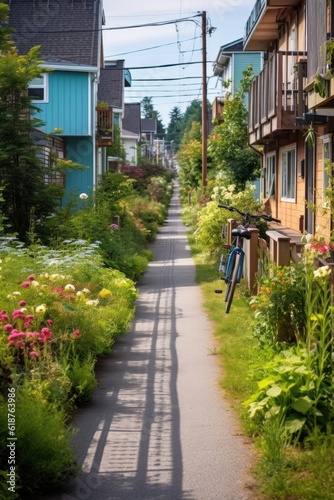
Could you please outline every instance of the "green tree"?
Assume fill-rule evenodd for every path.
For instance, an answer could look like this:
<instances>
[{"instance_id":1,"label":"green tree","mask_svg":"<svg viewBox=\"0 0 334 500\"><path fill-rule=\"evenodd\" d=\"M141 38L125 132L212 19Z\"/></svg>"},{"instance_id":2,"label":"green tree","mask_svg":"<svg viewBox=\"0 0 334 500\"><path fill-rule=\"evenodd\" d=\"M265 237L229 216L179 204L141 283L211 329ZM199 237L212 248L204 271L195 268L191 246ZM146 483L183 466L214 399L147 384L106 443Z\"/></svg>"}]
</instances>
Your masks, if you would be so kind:
<instances>
[{"instance_id":1,"label":"green tree","mask_svg":"<svg viewBox=\"0 0 334 500\"><path fill-rule=\"evenodd\" d=\"M190 131L192 127L192 123L197 122L201 124L202 120L202 105L201 101L197 100L193 100L188 107L187 107L182 119L181 125L181 129L182 133L185 133Z\"/></svg>"},{"instance_id":2,"label":"green tree","mask_svg":"<svg viewBox=\"0 0 334 500\"><path fill-rule=\"evenodd\" d=\"M202 173L202 150L201 127L200 123L194 121L190 130L184 134L182 140L178 154L177 153L177 158L180 168L179 176L182 187L187 190L196 189L201 185Z\"/></svg>"},{"instance_id":3,"label":"green tree","mask_svg":"<svg viewBox=\"0 0 334 500\"><path fill-rule=\"evenodd\" d=\"M157 120L157 132L156 137L159 138L163 138L165 135L165 129L162 122L161 116L159 112L155 110L152 101L152 97L144 97L142 101L141 100L142 117L145 118L153 118Z\"/></svg>"},{"instance_id":4,"label":"green tree","mask_svg":"<svg viewBox=\"0 0 334 500\"><path fill-rule=\"evenodd\" d=\"M173 142L173 151L178 151L182 136L182 115L181 111L179 107L175 106L169 114L170 121L167 130L166 138L168 142Z\"/></svg>"},{"instance_id":5,"label":"green tree","mask_svg":"<svg viewBox=\"0 0 334 500\"><path fill-rule=\"evenodd\" d=\"M41 121L35 118L29 118L35 109L27 92L29 82L34 78L40 77L45 70L41 66L39 48L34 46L26 55L18 55L17 51L9 39L9 31L0 27L0 43L1 47L0 70L0 184L2 195L0 202L1 211L6 220L6 224L11 231L17 233L22 240L26 240L32 219L38 219L51 213L59 201L61 194L54 186L47 187L44 182L43 168L38 157L38 150L35 146L33 137L36 127L41 127ZM8 6L4 7L0 3L0 22L6 23L6 11L8 14Z\"/></svg>"},{"instance_id":6,"label":"green tree","mask_svg":"<svg viewBox=\"0 0 334 500\"><path fill-rule=\"evenodd\" d=\"M229 181L236 184L240 190L244 189L246 182L254 180L258 177L260 169L260 159L258 154L248 146L248 111L244 101L245 92L247 91L252 80L252 69L250 65L243 73L244 77L238 90L226 100L223 113L223 122L215 127L210 136L208 143L208 149L217 173L222 170L226 175Z\"/></svg>"}]
</instances>

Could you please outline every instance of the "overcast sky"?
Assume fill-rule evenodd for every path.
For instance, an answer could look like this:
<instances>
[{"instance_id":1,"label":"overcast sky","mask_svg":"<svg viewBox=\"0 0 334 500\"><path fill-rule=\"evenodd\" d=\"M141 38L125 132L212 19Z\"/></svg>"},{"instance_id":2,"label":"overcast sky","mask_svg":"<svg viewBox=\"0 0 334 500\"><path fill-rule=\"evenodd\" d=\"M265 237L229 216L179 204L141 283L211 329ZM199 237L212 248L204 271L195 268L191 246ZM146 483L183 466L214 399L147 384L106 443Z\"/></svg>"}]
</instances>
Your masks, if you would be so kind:
<instances>
[{"instance_id":1,"label":"overcast sky","mask_svg":"<svg viewBox=\"0 0 334 500\"><path fill-rule=\"evenodd\" d=\"M169 122L169 114L176 105L183 112L193 99L202 99L202 11L206 12L208 25L216 29L211 36L207 35L207 60L208 98L211 103L220 92L220 85L217 78L213 76L213 63L216 59L221 46L243 37L246 22L255 4L255 0L148 0L140 2L136 0L104 0L106 23L104 34L104 51L105 59L124 59L124 67L129 68L132 78L132 87L125 92L125 102L140 102L145 96L152 97L155 110L159 112L165 127ZM155 68L162 65L176 65L164 68ZM141 26L155 23L161 23L157 26ZM128 27L125 29L109 29L107 28ZM160 25L170 21L174 21L169 24ZM184 17L192 20L183 21ZM147 69L130 69L139 67Z\"/></svg>"}]
</instances>

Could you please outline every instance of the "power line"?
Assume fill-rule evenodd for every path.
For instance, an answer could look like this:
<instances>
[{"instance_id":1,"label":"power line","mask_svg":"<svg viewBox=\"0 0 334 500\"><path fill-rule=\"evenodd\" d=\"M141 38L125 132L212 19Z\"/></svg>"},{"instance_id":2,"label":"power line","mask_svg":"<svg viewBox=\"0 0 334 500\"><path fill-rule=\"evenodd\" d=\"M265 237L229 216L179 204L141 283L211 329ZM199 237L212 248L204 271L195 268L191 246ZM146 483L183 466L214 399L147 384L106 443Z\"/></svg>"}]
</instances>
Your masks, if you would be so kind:
<instances>
[{"instance_id":1,"label":"power line","mask_svg":"<svg viewBox=\"0 0 334 500\"><path fill-rule=\"evenodd\" d=\"M132 51L125 52L111 55L110 56L106 56L106 58L108 58L120 56L130 54L147 51L149 50L153 50L155 49L177 44L177 42L171 42L169 43L163 44L145 48L139 49ZM195 37L184 40L183 42L192 41L202 37L199 36L197 37Z\"/></svg>"},{"instance_id":2,"label":"power line","mask_svg":"<svg viewBox=\"0 0 334 500\"><path fill-rule=\"evenodd\" d=\"M162 21L137 25L124 26L112 27L108 28L86 29L79 29L57 30L49 30L45 31L41 30L28 30L21 31L17 30L16 33L20 34L33 33L48 34L85 33L100 32L117 30L138 28L149 27L156 27L188 21L192 21L195 22L193 18L198 17L202 14L197 14L197 15L190 17L173 20L167 21Z\"/></svg>"}]
</instances>

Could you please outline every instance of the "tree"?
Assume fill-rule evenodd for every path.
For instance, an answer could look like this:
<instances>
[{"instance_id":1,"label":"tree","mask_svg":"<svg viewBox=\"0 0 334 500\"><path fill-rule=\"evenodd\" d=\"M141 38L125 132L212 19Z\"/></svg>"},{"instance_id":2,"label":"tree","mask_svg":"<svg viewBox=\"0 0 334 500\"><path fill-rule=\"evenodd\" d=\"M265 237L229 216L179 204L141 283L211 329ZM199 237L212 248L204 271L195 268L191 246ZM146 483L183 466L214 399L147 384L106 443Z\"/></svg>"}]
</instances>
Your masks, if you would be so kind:
<instances>
[{"instance_id":1,"label":"tree","mask_svg":"<svg viewBox=\"0 0 334 500\"><path fill-rule=\"evenodd\" d=\"M173 151L178 151L182 136L182 116L181 111L179 107L174 107L169 114L170 121L167 130L166 138L168 142L173 143Z\"/></svg>"},{"instance_id":2,"label":"tree","mask_svg":"<svg viewBox=\"0 0 334 500\"><path fill-rule=\"evenodd\" d=\"M162 122L161 116L159 112L155 110L152 101L152 97L144 97L142 101L141 102L141 106L142 114L143 118L153 118L157 120L157 132L156 137L161 138L163 138L165 134L165 129Z\"/></svg>"},{"instance_id":3,"label":"tree","mask_svg":"<svg viewBox=\"0 0 334 500\"><path fill-rule=\"evenodd\" d=\"M247 181L251 181L258 178L260 169L260 159L258 154L248 146L248 110L244 103L244 96L252 79L252 69L250 65L243 73L244 77L238 91L227 99L224 106L223 115L223 122L215 127L210 136L208 143L208 149L218 174L221 169L225 173L230 182L236 184L239 190L243 190Z\"/></svg>"},{"instance_id":4,"label":"tree","mask_svg":"<svg viewBox=\"0 0 334 500\"><path fill-rule=\"evenodd\" d=\"M187 108L183 116L181 125L181 129L183 133L188 132L191 130L193 122L197 122L201 124L202 122L202 105L201 101L195 100L193 100Z\"/></svg>"},{"instance_id":5,"label":"tree","mask_svg":"<svg viewBox=\"0 0 334 500\"><path fill-rule=\"evenodd\" d=\"M202 151L201 128L200 123L194 121L190 130L184 134L177 157L180 168L179 174L181 183L183 187L189 190L198 188L201 184L202 174Z\"/></svg>"},{"instance_id":6,"label":"tree","mask_svg":"<svg viewBox=\"0 0 334 500\"><path fill-rule=\"evenodd\" d=\"M38 219L53 212L59 201L61 194L54 186L46 186L44 182L44 174L42 165L37 154L39 149L34 145L33 132L42 125L41 120L29 118L35 109L27 92L29 82L34 78L40 77L45 70L41 66L39 48L34 46L26 55L18 55L17 51L9 39L9 32L0 28L0 37L1 54L0 61L0 185L2 196L0 203L2 213L10 230L18 234L21 240L26 241L32 219ZM6 22L8 7L0 3L0 22Z\"/></svg>"}]
</instances>

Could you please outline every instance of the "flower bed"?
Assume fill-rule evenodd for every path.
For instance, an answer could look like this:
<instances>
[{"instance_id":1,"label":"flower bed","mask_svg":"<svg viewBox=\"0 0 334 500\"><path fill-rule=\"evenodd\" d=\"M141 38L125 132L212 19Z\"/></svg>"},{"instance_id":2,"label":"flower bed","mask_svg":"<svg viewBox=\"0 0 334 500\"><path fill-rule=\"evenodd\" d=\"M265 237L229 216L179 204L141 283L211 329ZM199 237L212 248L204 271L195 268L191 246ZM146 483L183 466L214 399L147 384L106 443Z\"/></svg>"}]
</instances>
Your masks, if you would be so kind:
<instances>
[{"instance_id":1,"label":"flower bed","mask_svg":"<svg viewBox=\"0 0 334 500\"><path fill-rule=\"evenodd\" d=\"M16 491L37 495L46 487L53 488L58 483L67 479L77 471L70 444L70 438L73 432L67 421L74 407L89 402L95 385L94 365L99 354L109 352L118 336L126 333L133 315L137 293L133 282L119 271L103 267L95 246L80 243L80 252L77 244L68 246L66 254L39 248L32 254L27 250L18 249L13 252L7 249L2 253L0 276L0 297L1 301L0 320L0 454L0 478L0 498L3 491L8 493L8 485L5 480L9 473L7 439L16 437L14 466ZM16 408L12 415L12 433L10 437L7 417L9 409L8 394L15 395ZM52 436L52 427L56 433ZM33 425L29 417L34 419Z\"/></svg>"}]
</instances>

